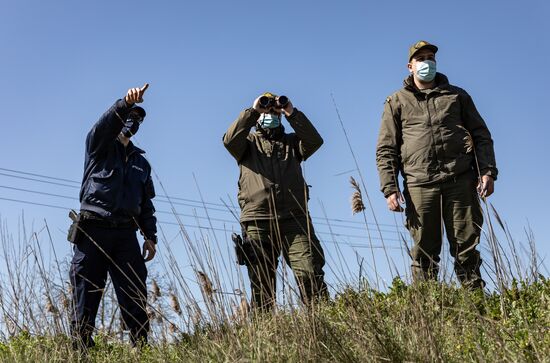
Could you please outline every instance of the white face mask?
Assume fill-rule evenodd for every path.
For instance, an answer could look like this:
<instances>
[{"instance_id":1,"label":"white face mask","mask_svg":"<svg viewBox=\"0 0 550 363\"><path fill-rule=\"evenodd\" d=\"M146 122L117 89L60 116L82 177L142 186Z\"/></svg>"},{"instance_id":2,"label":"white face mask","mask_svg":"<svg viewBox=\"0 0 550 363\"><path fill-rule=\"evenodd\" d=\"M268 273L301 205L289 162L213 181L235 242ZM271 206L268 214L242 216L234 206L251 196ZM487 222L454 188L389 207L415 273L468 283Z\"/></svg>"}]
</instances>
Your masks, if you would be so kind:
<instances>
[{"instance_id":1,"label":"white face mask","mask_svg":"<svg viewBox=\"0 0 550 363\"><path fill-rule=\"evenodd\" d=\"M436 62L431 60L425 60L427 61L417 62L416 64L416 68L415 73L418 79L424 82L430 82L435 78L436 74Z\"/></svg>"}]
</instances>

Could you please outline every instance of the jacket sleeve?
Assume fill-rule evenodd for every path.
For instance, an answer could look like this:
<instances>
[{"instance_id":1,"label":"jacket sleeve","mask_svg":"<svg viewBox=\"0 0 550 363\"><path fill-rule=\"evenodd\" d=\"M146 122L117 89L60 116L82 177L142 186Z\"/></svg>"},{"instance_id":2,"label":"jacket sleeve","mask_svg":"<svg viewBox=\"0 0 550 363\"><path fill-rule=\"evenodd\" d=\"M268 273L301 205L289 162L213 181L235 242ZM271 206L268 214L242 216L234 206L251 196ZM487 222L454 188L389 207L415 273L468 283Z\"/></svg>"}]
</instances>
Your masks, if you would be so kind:
<instances>
[{"instance_id":1,"label":"jacket sleeve","mask_svg":"<svg viewBox=\"0 0 550 363\"><path fill-rule=\"evenodd\" d=\"M248 142L247 138L251 129L256 123L261 114L252 108L250 108L241 112L237 119L232 123L223 137L223 143L226 148L237 161L241 160L248 147Z\"/></svg>"},{"instance_id":2,"label":"jacket sleeve","mask_svg":"<svg viewBox=\"0 0 550 363\"><path fill-rule=\"evenodd\" d=\"M155 196L154 185L150 173L145 184L144 195L142 199L141 212L138 222L141 230L143 233L145 238L152 239L156 240L157 227L156 226L157 220L155 214L154 216L155 210L152 200Z\"/></svg>"},{"instance_id":3,"label":"jacket sleeve","mask_svg":"<svg viewBox=\"0 0 550 363\"><path fill-rule=\"evenodd\" d=\"M463 102L462 115L465 128L469 131L473 139L480 173L482 176L487 175L491 176L496 180L498 172L496 165L493 142L489 129L481 116L477 110L471 97L468 93L463 94Z\"/></svg>"},{"instance_id":4,"label":"jacket sleeve","mask_svg":"<svg viewBox=\"0 0 550 363\"><path fill-rule=\"evenodd\" d=\"M294 130L298 141L299 150L303 160L308 158L316 151L320 148L324 141L309 119L302 112L295 108L294 111L287 119L291 126Z\"/></svg>"},{"instance_id":5,"label":"jacket sleeve","mask_svg":"<svg viewBox=\"0 0 550 363\"><path fill-rule=\"evenodd\" d=\"M388 98L385 103L377 144L376 153L376 159L380 182L380 188L385 197L386 197L398 191L398 174L401 167L401 161L400 150L402 142L401 123L401 117L399 107L392 99Z\"/></svg>"},{"instance_id":6,"label":"jacket sleeve","mask_svg":"<svg viewBox=\"0 0 550 363\"><path fill-rule=\"evenodd\" d=\"M119 135L124 125L125 120L131 108L123 99L119 99L106 111L94 125L88 134L86 141L86 152L91 155L100 153L106 149Z\"/></svg>"}]
</instances>

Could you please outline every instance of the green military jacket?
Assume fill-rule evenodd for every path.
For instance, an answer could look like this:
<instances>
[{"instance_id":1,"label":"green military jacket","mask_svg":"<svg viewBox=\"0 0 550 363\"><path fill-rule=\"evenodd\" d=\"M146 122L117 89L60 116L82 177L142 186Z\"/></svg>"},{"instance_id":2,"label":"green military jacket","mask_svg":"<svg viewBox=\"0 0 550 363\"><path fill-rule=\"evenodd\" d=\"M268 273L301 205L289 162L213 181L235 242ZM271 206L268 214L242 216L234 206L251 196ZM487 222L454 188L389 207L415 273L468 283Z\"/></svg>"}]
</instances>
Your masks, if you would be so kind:
<instances>
[{"instance_id":1,"label":"green military jacket","mask_svg":"<svg viewBox=\"0 0 550 363\"><path fill-rule=\"evenodd\" d=\"M465 90L449 84L447 77L438 72L435 79L436 88L420 91L414 84L412 75L405 79L403 88L386 99L377 145L376 157L382 193L386 197L398 191L397 176L401 171L407 186L427 185L442 182L472 170L477 174L477 168L474 156L475 151L481 175L489 175L496 179L497 171L491 135L484 121L478 112L471 97ZM465 140L467 129L471 135L476 149L468 152Z\"/></svg>"},{"instance_id":2,"label":"green military jacket","mask_svg":"<svg viewBox=\"0 0 550 363\"><path fill-rule=\"evenodd\" d=\"M295 108L293 113L287 119L296 133L285 134L283 128L267 131L275 133L269 136L264 129L258 128L252 133L251 128L255 126L260 116L256 110L251 108L243 111L231 125L223 137L224 145L231 154L237 160L240 170L238 200L241 210L241 222L278 218L282 219L306 215L309 192L301 170L301 163L313 154L322 145L323 140L314 127L304 114Z\"/></svg>"}]
</instances>

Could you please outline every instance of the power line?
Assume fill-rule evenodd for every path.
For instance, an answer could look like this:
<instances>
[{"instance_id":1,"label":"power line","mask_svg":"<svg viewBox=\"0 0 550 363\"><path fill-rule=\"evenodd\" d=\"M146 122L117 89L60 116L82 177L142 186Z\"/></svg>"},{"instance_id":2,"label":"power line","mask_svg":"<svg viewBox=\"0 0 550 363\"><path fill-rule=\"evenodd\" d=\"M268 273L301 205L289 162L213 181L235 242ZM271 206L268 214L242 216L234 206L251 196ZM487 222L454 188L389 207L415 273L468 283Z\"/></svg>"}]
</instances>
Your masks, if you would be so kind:
<instances>
[{"instance_id":1,"label":"power line","mask_svg":"<svg viewBox=\"0 0 550 363\"><path fill-rule=\"evenodd\" d=\"M17 203L33 205L47 207L51 208L60 209L67 211L71 210L73 208L61 206L43 203L34 202L17 199L8 198L0 197L0 200L3 200ZM343 237L361 239L367 239L365 236L336 233L327 232L316 230L316 234L328 235L336 237ZM191 227L203 229L216 231L227 232L227 229L205 227L198 225L184 224L183 227L187 228L191 228ZM158 221L159 224L175 225L179 226L179 224L174 222ZM395 241L400 242L400 239L389 238L384 239L390 241ZM327 243L342 244L346 244L342 243L331 241L323 241ZM229 222L233 225L237 225L237 222ZM375 239L380 239L378 238L372 238Z\"/></svg>"},{"instance_id":2,"label":"power line","mask_svg":"<svg viewBox=\"0 0 550 363\"><path fill-rule=\"evenodd\" d=\"M58 197L66 199L78 200L78 198L64 195L49 193L38 191L26 189L0 185L0 188L8 189L18 191L42 195ZM192 204L177 202L173 202L162 200L157 200L155 197L155 202L168 203L185 206L192 207L198 207L203 208L203 206L197 206ZM225 209L209 208L209 209L223 212L227 212L227 210Z\"/></svg>"},{"instance_id":3,"label":"power line","mask_svg":"<svg viewBox=\"0 0 550 363\"><path fill-rule=\"evenodd\" d=\"M7 171L13 173L26 175L33 176L41 178L68 182L71 183L78 184L78 186L59 183L33 178L29 178L13 175L2 173L0 175L21 179L40 182L44 183L49 184L74 188L80 188L81 182L73 180L67 179L48 176L41 174L27 172L11 169L4 168L0 168L0 170ZM201 201L190 199L171 196L165 195L158 195L155 197L178 200L200 204L202 206L203 202ZM210 202L204 202L204 204L212 205L220 207L226 207L222 204ZM222 210L225 211L225 209Z\"/></svg>"},{"instance_id":4,"label":"power line","mask_svg":"<svg viewBox=\"0 0 550 363\"><path fill-rule=\"evenodd\" d=\"M3 168L0 167L0 170L15 173L27 175L40 177L43 178L55 180L68 182L80 184L80 182L72 180L54 177L38 174L20 171L15 170L11 169Z\"/></svg>"},{"instance_id":5,"label":"power line","mask_svg":"<svg viewBox=\"0 0 550 363\"><path fill-rule=\"evenodd\" d=\"M58 206L47 204L40 203L27 201L20 200L16 199L12 199L8 198L0 197L0 200L5 200L7 201L20 203L34 205L47 207L59 209L67 210L67 211L71 209L66 207Z\"/></svg>"},{"instance_id":6,"label":"power line","mask_svg":"<svg viewBox=\"0 0 550 363\"><path fill-rule=\"evenodd\" d=\"M205 202L197 200L166 195L156 195L155 202L169 203L173 204L199 208L203 208L204 204L223 208L209 208L209 209L227 213L232 213L228 210L229 206L223 204L211 202ZM18 179L33 181L45 184L47 184L67 187L75 189L79 189L80 182L68 179L60 178L18 170L4 168L0 168L0 170L7 171L13 173L33 176L41 178L69 182L79 185L71 185L33 178L2 173L0 175ZM316 220L316 224L329 224L319 221L331 221L359 225L363 227L347 227L353 229L365 229L364 222L348 220L337 218L328 218L312 216L312 219ZM385 224L367 223L367 225L375 226L378 228L382 226L394 228L397 227L393 224ZM178 202L174 202L174 200L197 204L197 205ZM59 196L63 198L69 198L65 196ZM166 200L158 199L159 198L167 199ZM397 226L403 229L403 226ZM393 232L391 231L383 231L386 232Z\"/></svg>"},{"instance_id":7,"label":"power line","mask_svg":"<svg viewBox=\"0 0 550 363\"><path fill-rule=\"evenodd\" d=\"M62 186L73 188L81 188L78 186L70 185L54 182L42 180L34 178L31 178L13 175L2 173L0 173L1 176L5 176L20 179L27 180L44 183L46 184Z\"/></svg>"},{"instance_id":8,"label":"power line","mask_svg":"<svg viewBox=\"0 0 550 363\"><path fill-rule=\"evenodd\" d=\"M6 186L0 185L0 189L1 188L18 191L29 193L37 194L41 195L57 197L66 199L75 200L78 198L68 196L50 193L25 189L12 187L10 186Z\"/></svg>"},{"instance_id":9,"label":"power line","mask_svg":"<svg viewBox=\"0 0 550 363\"><path fill-rule=\"evenodd\" d=\"M1 188L35 194L39 195L50 196L77 201L79 198L57 194L49 193L45 192L13 187L9 186L0 185L0 189ZM214 221L230 223L238 223L238 221L231 220L225 219L208 217L197 215L187 214L176 211L175 215L186 217L201 219L209 219ZM336 228L344 228L358 230L365 230L365 227L347 226L335 224L328 223L321 221L316 220L315 223L317 225L323 225L330 226ZM174 211L156 210L157 213L165 214L174 215ZM197 207L189 204L175 202L172 204L186 205L184 206ZM393 229L391 230L382 230L383 232L388 233L398 233ZM160 202L167 203L171 202L159 200ZM211 208L207 208L210 210ZM227 210L223 210L224 212Z\"/></svg>"}]
</instances>

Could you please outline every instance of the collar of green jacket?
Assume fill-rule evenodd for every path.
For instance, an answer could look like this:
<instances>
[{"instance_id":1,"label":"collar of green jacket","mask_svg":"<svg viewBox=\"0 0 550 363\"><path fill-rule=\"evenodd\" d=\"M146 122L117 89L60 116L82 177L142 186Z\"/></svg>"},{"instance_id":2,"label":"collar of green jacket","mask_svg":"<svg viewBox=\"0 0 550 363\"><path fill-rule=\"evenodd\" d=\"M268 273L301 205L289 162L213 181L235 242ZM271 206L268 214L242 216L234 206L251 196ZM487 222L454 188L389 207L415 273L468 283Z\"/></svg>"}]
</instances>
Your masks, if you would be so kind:
<instances>
[{"instance_id":1,"label":"collar of green jacket","mask_svg":"<svg viewBox=\"0 0 550 363\"><path fill-rule=\"evenodd\" d=\"M437 90L441 91L449 89L449 81L447 77L443 74L438 72L435 78L435 87L431 90ZM412 73L404 79L403 84L404 88L411 92L416 93L422 92L422 90L418 89L414 83L414 79Z\"/></svg>"}]
</instances>

